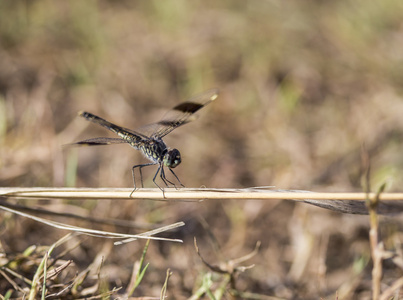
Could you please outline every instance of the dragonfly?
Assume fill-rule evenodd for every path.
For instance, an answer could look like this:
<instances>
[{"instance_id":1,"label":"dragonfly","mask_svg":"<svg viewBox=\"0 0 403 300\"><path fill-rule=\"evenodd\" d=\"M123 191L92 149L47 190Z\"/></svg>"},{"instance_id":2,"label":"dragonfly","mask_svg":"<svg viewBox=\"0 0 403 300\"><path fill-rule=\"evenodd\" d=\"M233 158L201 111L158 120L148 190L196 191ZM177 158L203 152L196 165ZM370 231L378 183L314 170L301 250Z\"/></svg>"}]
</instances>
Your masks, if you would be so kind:
<instances>
[{"instance_id":1,"label":"dragonfly","mask_svg":"<svg viewBox=\"0 0 403 300\"><path fill-rule=\"evenodd\" d=\"M181 155L178 149L174 148L169 148L162 139L164 137L177 128L194 120L196 112L217 99L219 93L218 89L211 89L193 97L188 100L177 105L165 114L161 120L155 123L149 124L141 127L136 131L119 126L91 113L83 111L79 112L79 115L89 121L99 125L111 131L119 136L119 138L102 137L86 139L72 144L73 145L81 145L94 146L126 143L137 150L140 150L143 154L150 162L148 163L134 165L132 168L132 173L134 188L129 197L137 190L135 176L135 169L138 168L140 174L141 186L144 187L143 183L142 168L147 166L158 165L158 169L153 178L153 182L162 192L165 199L164 189L157 184L156 179L158 174L165 185L169 187L168 183L176 188L175 184L166 178L164 167L166 167L174 176L180 185L184 187L178 177L173 170L176 167L181 163Z\"/></svg>"}]
</instances>

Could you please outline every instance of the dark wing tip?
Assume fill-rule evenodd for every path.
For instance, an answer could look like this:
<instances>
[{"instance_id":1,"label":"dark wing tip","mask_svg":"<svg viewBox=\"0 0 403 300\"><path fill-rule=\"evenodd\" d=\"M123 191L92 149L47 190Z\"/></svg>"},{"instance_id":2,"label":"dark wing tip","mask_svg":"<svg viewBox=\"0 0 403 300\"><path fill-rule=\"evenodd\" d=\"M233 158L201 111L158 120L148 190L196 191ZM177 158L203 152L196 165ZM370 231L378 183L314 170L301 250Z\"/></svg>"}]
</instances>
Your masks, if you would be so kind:
<instances>
[{"instance_id":1,"label":"dark wing tip","mask_svg":"<svg viewBox=\"0 0 403 300\"><path fill-rule=\"evenodd\" d=\"M201 94L194 97L185 102L179 104L173 108L175 110L180 112L193 114L199 110L207 104L217 99L217 98L219 94L219 90L217 89L213 89L205 91Z\"/></svg>"},{"instance_id":2,"label":"dark wing tip","mask_svg":"<svg viewBox=\"0 0 403 300\"><path fill-rule=\"evenodd\" d=\"M179 111L185 113L194 113L203 107L205 105L201 104L192 102L184 102L179 104L173 108L174 110Z\"/></svg>"}]
</instances>

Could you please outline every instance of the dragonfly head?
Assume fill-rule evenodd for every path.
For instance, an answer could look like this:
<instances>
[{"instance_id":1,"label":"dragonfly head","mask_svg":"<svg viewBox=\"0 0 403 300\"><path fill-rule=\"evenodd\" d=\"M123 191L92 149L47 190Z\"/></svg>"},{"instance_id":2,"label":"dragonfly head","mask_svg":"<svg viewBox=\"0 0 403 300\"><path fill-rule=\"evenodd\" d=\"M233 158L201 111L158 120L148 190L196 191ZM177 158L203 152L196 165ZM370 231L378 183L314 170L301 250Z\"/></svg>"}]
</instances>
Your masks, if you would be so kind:
<instances>
[{"instance_id":1,"label":"dragonfly head","mask_svg":"<svg viewBox=\"0 0 403 300\"><path fill-rule=\"evenodd\" d=\"M164 165L170 168L174 168L181 163L181 156L179 150L175 149L171 149L164 155L163 162Z\"/></svg>"}]
</instances>

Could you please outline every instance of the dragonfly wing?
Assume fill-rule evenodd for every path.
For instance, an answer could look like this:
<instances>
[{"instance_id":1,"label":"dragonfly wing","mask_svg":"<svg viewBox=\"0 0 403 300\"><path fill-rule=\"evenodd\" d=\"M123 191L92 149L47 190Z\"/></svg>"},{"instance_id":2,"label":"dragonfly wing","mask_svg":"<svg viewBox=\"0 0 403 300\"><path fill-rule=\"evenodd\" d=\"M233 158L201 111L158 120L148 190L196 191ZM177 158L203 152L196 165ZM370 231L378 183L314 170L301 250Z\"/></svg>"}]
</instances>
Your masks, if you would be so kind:
<instances>
[{"instance_id":1,"label":"dragonfly wing","mask_svg":"<svg viewBox=\"0 0 403 300\"><path fill-rule=\"evenodd\" d=\"M99 137L97 138L93 138L80 141L75 143L70 144L68 145L81 146L94 146L105 145L118 144L127 143L127 141L123 139L119 138L111 138L103 137Z\"/></svg>"},{"instance_id":2,"label":"dragonfly wing","mask_svg":"<svg viewBox=\"0 0 403 300\"><path fill-rule=\"evenodd\" d=\"M194 114L201 109L216 99L218 96L219 91L217 89L213 89L204 92L196 96L191 98L187 101L179 104L172 109L158 122L154 124L146 125L145 129L146 127L149 131L151 127L153 131L150 137L157 138L161 138L168 134L176 128L192 121L195 119Z\"/></svg>"},{"instance_id":3,"label":"dragonfly wing","mask_svg":"<svg viewBox=\"0 0 403 300\"><path fill-rule=\"evenodd\" d=\"M79 112L79 115L89 121L102 126L107 129L113 132L123 139L129 142L138 142L144 139L147 139L148 137L142 134L127 128L122 127L112 123L106 120L91 113L85 112Z\"/></svg>"}]
</instances>

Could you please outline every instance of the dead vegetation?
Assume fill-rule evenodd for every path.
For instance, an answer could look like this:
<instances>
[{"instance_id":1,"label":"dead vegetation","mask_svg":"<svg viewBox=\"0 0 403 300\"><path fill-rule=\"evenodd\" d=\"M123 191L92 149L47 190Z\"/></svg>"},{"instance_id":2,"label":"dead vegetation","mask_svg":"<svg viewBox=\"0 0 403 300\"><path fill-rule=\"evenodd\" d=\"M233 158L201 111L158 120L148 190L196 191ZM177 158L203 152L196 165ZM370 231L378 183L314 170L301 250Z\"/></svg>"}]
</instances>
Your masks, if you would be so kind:
<instances>
[{"instance_id":1,"label":"dead vegetation","mask_svg":"<svg viewBox=\"0 0 403 300\"><path fill-rule=\"evenodd\" d=\"M145 158L126 145L64 151L62 145L91 137L109 134L76 117L78 111L90 111L128 128L135 128L156 120L169 108L191 96L210 88L220 88L220 98L204 110L198 121L185 126L166 138L166 143L182 151L182 163L175 171L187 188L242 188L271 185L277 189L325 192L400 192L403 185L402 132L402 31L403 9L401 1L234 1L63 1L0 1L0 186L5 187L86 187L127 188L132 186L131 167ZM74 226L124 234L137 234L182 221L187 225L159 234L163 238L181 239L184 243L139 240L117 246L110 239L67 232L9 212L1 211L0 295L4 299L124 299L361 299L399 299L402 273L402 225L400 216L360 215L342 214L295 202L242 200L190 202L108 199L100 201L93 199L70 200L41 198L34 201L2 198L8 203L43 210L35 215ZM151 187L153 171L144 171L146 187ZM60 216L44 215L44 210L64 214Z\"/></svg>"}]
</instances>

